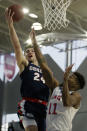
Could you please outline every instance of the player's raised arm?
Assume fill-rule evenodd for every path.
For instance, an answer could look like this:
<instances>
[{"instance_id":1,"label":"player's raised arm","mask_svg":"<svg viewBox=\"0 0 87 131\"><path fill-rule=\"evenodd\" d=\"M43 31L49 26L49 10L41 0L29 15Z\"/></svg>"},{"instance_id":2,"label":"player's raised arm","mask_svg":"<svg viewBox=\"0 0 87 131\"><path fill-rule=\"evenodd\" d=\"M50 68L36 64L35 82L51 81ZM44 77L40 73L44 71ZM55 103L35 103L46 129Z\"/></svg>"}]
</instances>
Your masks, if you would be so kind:
<instances>
[{"instance_id":1,"label":"player's raised arm","mask_svg":"<svg viewBox=\"0 0 87 131\"><path fill-rule=\"evenodd\" d=\"M24 71L24 66L27 65L27 61L24 56L22 50L22 48L21 48L19 40L14 27L13 23L13 19L12 18L14 14L14 13L15 12L11 13L11 10L6 9L5 16L6 14L6 20L8 24L9 32L11 41L15 52L17 63L20 69L20 71L21 73L23 69Z\"/></svg>"},{"instance_id":2,"label":"player's raised arm","mask_svg":"<svg viewBox=\"0 0 87 131\"><path fill-rule=\"evenodd\" d=\"M34 29L33 28L30 34L30 38L31 36L32 43L34 47L34 52L35 50L36 57L40 66L42 70L44 79L45 79L46 83L50 88L54 88L58 86L58 82L54 77L52 72L48 66L44 56L42 54L36 40L35 35Z\"/></svg>"},{"instance_id":3,"label":"player's raised arm","mask_svg":"<svg viewBox=\"0 0 87 131\"><path fill-rule=\"evenodd\" d=\"M71 106L77 108L78 108L78 107L80 104L81 97L79 93L77 91L79 88L79 82L77 80L75 75L73 74L70 76L69 77L70 73L71 70L73 65L71 65L67 68L66 69L64 75L64 83L63 87L62 96L64 106ZM70 91L73 91L75 92L72 92L70 95Z\"/></svg>"}]
</instances>

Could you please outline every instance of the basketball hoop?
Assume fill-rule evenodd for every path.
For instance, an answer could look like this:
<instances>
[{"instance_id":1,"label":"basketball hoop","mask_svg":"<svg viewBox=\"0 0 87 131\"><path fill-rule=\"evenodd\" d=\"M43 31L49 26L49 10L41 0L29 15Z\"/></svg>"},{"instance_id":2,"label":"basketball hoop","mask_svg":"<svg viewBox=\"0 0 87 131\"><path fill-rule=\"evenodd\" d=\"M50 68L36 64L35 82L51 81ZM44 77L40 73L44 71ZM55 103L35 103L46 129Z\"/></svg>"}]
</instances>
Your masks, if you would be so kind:
<instances>
[{"instance_id":1,"label":"basketball hoop","mask_svg":"<svg viewBox=\"0 0 87 131\"><path fill-rule=\"evenodd\" d=\"M57 29L60 29L61 27L66 28L68 26L69 22L69 21L66 17L66 11L70 4L72 0L40 0L42 1L42 5L44 10L44 17L45 23L44 24L44 28L46 28L51 31L52 30L53 31Z\"/></svg>"}]
</instances>

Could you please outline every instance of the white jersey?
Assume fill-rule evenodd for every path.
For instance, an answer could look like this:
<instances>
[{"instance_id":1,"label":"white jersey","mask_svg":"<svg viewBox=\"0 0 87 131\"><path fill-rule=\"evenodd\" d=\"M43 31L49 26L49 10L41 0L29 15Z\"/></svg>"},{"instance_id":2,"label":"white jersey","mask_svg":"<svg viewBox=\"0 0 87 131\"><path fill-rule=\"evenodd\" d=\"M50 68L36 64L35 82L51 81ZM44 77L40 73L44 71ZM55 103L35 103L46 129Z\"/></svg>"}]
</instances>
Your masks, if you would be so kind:
<instances>
[{"instance_id":1,"label":"white jersey","mask_svg":"<svg viewBox=\"0 0 87 131\"><path fill-rule=\"evenodd\" d=\"M64 107L63 105L62 98L62 94L61 89L62 88L59 87L55 88L53 92L48 105L47 116L46 121L47 127L47 131L71 131L72 129L72 121L75 115L78 110L78 109L73 108L75 107Z\"/></svg>"}]
</instances>

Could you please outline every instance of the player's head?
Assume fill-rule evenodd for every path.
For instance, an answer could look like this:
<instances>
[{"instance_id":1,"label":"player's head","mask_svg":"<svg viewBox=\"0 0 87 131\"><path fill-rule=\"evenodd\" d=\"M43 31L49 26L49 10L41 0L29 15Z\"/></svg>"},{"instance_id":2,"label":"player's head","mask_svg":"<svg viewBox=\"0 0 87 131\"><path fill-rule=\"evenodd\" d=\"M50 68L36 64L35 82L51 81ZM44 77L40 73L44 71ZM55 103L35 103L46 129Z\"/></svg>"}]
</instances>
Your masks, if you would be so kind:
<instances>
[{"instance_id":1,"label":"player's head","mask_svg":"<svg viewBox=\"0 0 87 131\"><path fill-rule=\"evenodd\" d=\"M33 62L33 63L37 61L36 58L34 50L32 45L27 45L26 47L25 45L24 54L25 56L28 61Z\"/></svg>"},{"instance_id":2,"label":"player's head","mask_svg":"<svg viewBox=\"0 0 87 131\"><path fill-rule=\"evenodd\" d=\"M85 84L85 80L82 74L81 74L77 72L73 72L73 74L69 76L68 83L69 88L72 92L73 91L79 90L84 88Z\"/></svg>"}]
</instances>

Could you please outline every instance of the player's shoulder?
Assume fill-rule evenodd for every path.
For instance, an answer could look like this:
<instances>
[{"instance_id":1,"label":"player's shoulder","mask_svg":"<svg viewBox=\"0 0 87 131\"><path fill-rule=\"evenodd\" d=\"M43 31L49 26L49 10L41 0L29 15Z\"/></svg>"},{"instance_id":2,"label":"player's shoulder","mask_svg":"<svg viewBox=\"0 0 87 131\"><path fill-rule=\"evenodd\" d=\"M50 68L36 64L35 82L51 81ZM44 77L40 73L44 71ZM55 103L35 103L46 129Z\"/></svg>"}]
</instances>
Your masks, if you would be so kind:
<instances>
[{"instance_id":1,"label":"player's shoulder","mask_svg":"<svg viewBox=\"0 0 87 131\"><path fill-rule=\"evenodd\" d=\"M58 86L55 88L54 89L52 95L55 95L56 94L57 96L58 92L60 92L60 87Z\"/></svg>"},{"instance_id":2,"label":"player's shoulder","mask_svg":"<svg viewBox=\"0 0 87 131\"><path fill-rule=\"evenodd\" d=\"M80 93L75 91L76 92L73 92L70 94L81 99L81 97Z\"/></svg>"}]
</instances>

